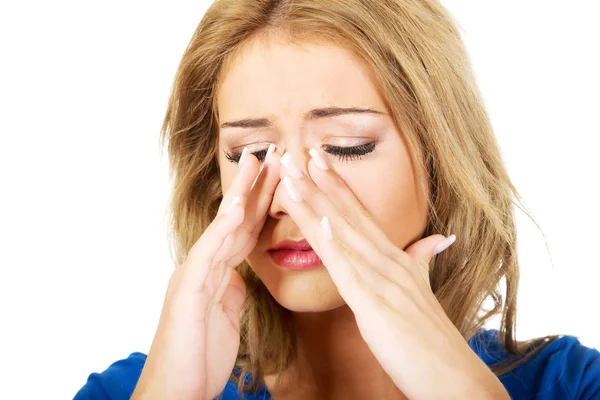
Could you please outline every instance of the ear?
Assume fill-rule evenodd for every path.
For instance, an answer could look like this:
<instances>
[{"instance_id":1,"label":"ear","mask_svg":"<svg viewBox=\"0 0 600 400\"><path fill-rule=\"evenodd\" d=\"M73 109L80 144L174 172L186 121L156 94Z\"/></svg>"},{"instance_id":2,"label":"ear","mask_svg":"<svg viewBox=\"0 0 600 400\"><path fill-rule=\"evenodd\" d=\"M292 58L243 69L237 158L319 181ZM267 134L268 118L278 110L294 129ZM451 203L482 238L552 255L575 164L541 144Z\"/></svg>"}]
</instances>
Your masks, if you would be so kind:
<instances>
[{"instance_id":1,"label":"ear","mask_svg":"<svg viewBox=\"0 0 600 400\"><path fill-rule=\"evenodd\" d=\"M448 248L456 239L455 234L451 235L447 238L439 234L435 234L414 243L404 251L411 256L415 261L427 284L429 284L429 266L431 261L436 254L438 254Z\"/></svg>"}]
</instances>

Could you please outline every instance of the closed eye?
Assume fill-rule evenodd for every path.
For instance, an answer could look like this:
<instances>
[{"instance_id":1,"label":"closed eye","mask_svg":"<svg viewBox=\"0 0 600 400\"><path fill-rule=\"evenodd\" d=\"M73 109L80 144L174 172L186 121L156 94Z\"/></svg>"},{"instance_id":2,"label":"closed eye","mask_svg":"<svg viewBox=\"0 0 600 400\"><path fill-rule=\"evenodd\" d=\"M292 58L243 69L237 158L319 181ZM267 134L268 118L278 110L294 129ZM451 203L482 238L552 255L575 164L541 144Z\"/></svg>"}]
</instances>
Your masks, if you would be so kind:
<instances>
[{"instance_id":1,"label":"closed eye","mask_svg":"<svg viewBox=\"0 0 600 400\"><path fill-rule=\"evenodd\" d=\"M365 155L373 152L376 146L376 142L372 142L370 143L364 144L356 146L346 147L327 145L323 146L323 151L329 154L333 155L337 157L342 161L354 161L360 159Z\"/></svg>"},{"instance_id":2,"label":"closed eye","mask_svg":"<svg viewBox=\"0 0 600 400\"><path fill-rule=\"evenodd\" d=\"M241 155L241 153L231 152L224 151L226 157L230 162L235 163L239 163ZM268 150L268 148L254 152L251 153L261 162L263 162L265 157Z\"/></svg>"},{"instance_id":3,"label":"closed eye","mask_svg":"<svg viewBox=\"0 0 600 400\"><path fill-rule=\"evenodd\" d=\"M346 161L346 162L358 160L364 156L374 151L376 146L376 142L372 142L356 146L345 147L341 146L327 145L323 146L323 151L337 157L342 161ZM227 160L233 163L239 163L241 156L241 152L230 152L224 151ZM264 161L268 149L263 149L252 153L260 162Z\"/></svg>"}]
</instances>

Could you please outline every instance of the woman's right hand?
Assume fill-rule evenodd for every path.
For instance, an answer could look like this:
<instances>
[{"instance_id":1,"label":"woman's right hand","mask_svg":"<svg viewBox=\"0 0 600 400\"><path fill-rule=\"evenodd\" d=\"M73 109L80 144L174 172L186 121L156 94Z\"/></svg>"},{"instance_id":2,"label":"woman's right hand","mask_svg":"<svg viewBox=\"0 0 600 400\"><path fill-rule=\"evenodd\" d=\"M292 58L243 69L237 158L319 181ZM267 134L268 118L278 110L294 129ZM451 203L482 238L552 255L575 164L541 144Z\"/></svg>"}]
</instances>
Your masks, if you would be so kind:
<instances>
[{"instance_id":1,"label":"woman's right hand","mask_svg":"<svg viewBox=\"0 0 600 400\"><path fill-rule=\"evenodd\" d=\"M240 313L246 291L245 285L240 275L235 271L235 267L245 259L255 246L266 219L267 212L279 180L279 155L273 152L267 154L262 172L257 158L251 153L241 157L239 169L227 193L224 197L216 217L189 251L186 261L174 271L170 279L157 330L141 375L132 397L137 400L158 399L213 399L221 393L229 378L235 363L240 341Z\"/></svg>"}]
</instances>

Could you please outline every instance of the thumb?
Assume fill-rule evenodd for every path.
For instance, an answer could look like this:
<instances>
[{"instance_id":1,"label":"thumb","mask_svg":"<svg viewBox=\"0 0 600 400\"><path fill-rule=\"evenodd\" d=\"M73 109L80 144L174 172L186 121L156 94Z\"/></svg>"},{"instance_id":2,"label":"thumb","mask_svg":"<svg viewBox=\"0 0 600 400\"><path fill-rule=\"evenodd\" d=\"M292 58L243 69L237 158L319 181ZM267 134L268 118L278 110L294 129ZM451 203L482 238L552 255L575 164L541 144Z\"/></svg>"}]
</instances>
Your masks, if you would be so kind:
<instances>
[{"instance_id":1,"label":"thumb","mask_svg":"<svg viewBox=\"0 0 600 400\"><path fill-rule=\"evenodd\" d=\"M426 279L429 283L429 265L433 257L448 248L456 240L456 236L453 234L446 238L443 235L435 234L414 243L404 251L411 256L415 261Z\"/></svg>"}]
</instances>

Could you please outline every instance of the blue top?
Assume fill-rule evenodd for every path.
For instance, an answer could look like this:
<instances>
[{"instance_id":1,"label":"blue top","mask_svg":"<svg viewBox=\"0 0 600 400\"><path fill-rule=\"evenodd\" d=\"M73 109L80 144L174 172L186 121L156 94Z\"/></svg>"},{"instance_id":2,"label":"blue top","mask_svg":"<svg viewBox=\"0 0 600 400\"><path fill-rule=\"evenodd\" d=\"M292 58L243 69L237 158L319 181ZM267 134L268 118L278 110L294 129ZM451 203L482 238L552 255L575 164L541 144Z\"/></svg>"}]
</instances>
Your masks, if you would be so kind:
<instances>
[{"instance_id":1,"label":"blue top","mask_svg":"<svg viewBox=\"0 0 600 400\"><path fill-rule=\"evenodd\" d=\"M585 347L574 336L562 336L548 345L537 354L519 366L499 378L513 400L524 399L557 400L575 399L580 400L600 400L600 354L598 350ZM113 400L130 399L145 362L147 355L137 352L130 354L127 358L115 362L101 373L92 373L85 384L75 396L74 400ZM482 330L468 342L471 347L485 364L490 365L509 356L498 341L498 330ZM221 395L223 400L239 399L236 386L230 379ZM245 400L268 400L270 397L264 385L258 394L246 393Z\"/></svg>"}]
</instances>

